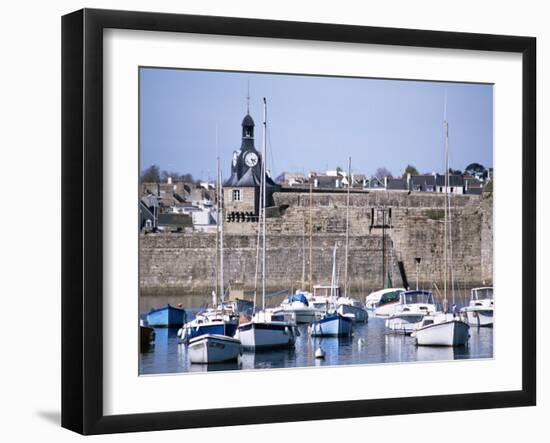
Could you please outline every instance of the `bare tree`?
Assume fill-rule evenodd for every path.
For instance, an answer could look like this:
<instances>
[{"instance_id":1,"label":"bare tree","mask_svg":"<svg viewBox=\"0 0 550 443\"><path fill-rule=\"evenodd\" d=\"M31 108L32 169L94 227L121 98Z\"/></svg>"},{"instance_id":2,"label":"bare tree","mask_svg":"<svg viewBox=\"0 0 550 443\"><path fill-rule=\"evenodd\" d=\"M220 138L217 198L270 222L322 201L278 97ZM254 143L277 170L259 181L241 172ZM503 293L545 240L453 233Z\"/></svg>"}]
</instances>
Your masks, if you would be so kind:
<instances>
[{"instance_id":1,"label":"bare tree","mask_svg":"<svg viewBox=\"0 0 550 443\"><path fill-rule=\"evenodd\" d=\"M384 178L385 177L392 177L392 174L387 168L383 167L379 167L376 171L374 175L374 177L378 178L380 180Z\"/></svg>"}]
</instances>

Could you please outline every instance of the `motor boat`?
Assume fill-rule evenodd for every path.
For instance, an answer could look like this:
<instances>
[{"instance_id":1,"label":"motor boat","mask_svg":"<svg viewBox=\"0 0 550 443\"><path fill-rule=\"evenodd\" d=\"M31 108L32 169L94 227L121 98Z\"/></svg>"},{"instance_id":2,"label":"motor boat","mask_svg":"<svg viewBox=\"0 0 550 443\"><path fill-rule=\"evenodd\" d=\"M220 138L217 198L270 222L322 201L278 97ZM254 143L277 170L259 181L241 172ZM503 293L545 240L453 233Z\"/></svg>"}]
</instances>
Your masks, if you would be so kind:
<instances>
[{"instance_id":1,"label":"motor boat","mask_svg":"<svg viewBox=\"0 0 550 443\"><path fill-rule=\"evenodd\" d=\"M436 311L436 307L433 295L430 291L420 290L401 291L400 295L399 304L395 305L395 312L388 317L385 322L386 327L395 332L407 334L412 333L415 327L426 315L431 314L433 315Z\"/></svg>"},{"instance_id":2,"label":"motor boat","mask_svg":"<svg viewBox=\"0 0 550 443\"><path fill-rule=\"evenodd\" d=\"M471 289L471 298L468 306L461 309L460 312L463 319L465 321L470 325L480 327L493 326L494 302L493 287L480 287Z\"/></svg>"},{"instance_id":3,"label":"motor boat","mask_svg":"<svg viewBox=\"0 0 550 443\"><path fill-rule=\"evenodd\" d=\"M374 303L375 297L370 298L371 306L374 307L374 316L379 317L386 318L395 313L399 308L400 294L406 290L403 288L387 288L375 292L366 297L376 296L379 300Z\"/></svg>"},{"instance_id":4,"label":"motor boat","mask_svg":"<svg viewBox=\"0 0 550 443\"><path fill-rule=\"evenodd\" d=\"M298 324L308 324L316 319L317 311L314 307L310 306L306 293L298 291L294 294L292 294L287 297L274 312L276 314L284 314L285 319L293 321Z\"/></svg>"}]
</instances>

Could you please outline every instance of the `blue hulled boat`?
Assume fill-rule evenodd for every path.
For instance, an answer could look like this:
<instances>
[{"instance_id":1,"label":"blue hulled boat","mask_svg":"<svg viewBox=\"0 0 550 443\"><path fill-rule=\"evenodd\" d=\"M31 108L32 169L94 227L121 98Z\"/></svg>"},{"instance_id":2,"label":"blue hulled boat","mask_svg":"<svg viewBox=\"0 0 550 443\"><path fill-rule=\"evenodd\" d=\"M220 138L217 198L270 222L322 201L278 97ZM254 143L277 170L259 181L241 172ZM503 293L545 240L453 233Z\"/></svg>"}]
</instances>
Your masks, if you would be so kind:
<instances>
[{"instance_id":1,"label":"blue hulled boat","mask_svg":"<svg viewBox=\"0 0 550 443\"><path fill-rule=\"evenodd\" d=\"M353 318L336 312L327 313L318 320L311 324L310 331L311 336L337 336L339 337L352 335Z\"/></svg>"},{"instance_id":2,"label":"blue hulled boat","mask_svg":"<svg viewBox=\"0 0 550 443\"><path fill-rule=\"evenodd\" d=\"M148 312L147 317L147 325L154 327L180 327L185 321L185 310L180 308L174 307L169 304L159 308L153 308Z\"/></svg>"},{"instance_id":3,"label":"blue hulled boat","mask_svg":"<svg viewBox=\"0 0 550 443\"><path fill-rule=\"evenodd\" d=\"M220 312L215 310L210 310L203 313L199 314L191 321L184 324L178 334L183 341L187 342L196 337L207 334L221 335L231 337L235 336L239 320L239 316L233 314Z\"/></svg>"},{"instance_id":4,"label":"blue hulled boat","mask_svg":"<svg viewBox=\"0 0 550 443\"><path fill-rule=\"evenodd\" d=\"M333 336L335 337L350 336L352 333L353 322L356 317L352 314L343 314L337 312L336 297L338 290L336 283L336 255L337 245L335 244L333 251L333 260L332 275L330 289L330 297L326 298L325 311L322 316L311 324L309 331L311 336Z\"/></svg>"}]
</instances>

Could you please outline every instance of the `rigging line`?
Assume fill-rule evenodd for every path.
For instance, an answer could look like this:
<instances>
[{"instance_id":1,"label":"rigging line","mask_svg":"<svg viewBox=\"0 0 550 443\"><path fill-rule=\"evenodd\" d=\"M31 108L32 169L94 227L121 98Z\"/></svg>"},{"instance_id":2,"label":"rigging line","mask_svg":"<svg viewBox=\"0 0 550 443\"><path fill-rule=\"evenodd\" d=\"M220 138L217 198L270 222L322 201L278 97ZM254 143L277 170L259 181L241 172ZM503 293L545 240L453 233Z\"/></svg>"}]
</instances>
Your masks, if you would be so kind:
<instances>
[{"instance_id":1,"label":"rigging line","mask_svg":"<svg viewBox=\"0 0 550 443\"><path fill-rule=\"evenodd\" d=\"M275 162L273 154L273 146L271 138L271 122L269 127L268 128L266 124L266 132L268 141L270 164L272 166L271 173L271 177L274 181L276 177L276 175L275 170L276 172Z\"/></svg>"}]
</instances>

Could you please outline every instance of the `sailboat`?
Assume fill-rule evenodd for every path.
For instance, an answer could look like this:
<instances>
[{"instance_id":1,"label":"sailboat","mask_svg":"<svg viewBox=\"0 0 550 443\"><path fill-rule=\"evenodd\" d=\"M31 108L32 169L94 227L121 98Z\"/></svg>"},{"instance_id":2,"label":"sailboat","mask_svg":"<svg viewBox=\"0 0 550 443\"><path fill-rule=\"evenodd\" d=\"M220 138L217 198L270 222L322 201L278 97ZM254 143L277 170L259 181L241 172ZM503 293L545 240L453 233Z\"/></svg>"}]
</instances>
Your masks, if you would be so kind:
<instances>
[{"instance_id":1,"label":"sailboat","mask_svg":"<svg viewBox=\"0 0 550 443\"><path fill-rule=\"evenodd\" d=\"M343 315L352 315L355 322L368 322L368 313L361 301L350 296L348 292L349 286L348 282L349 242L349 217L350 195L350 190L352 185L351 170L351 156L348 162L348 178L346 208L346 227L345 250L345 257L344 296L338 297L337 302L337 312Z\"/></svg>"},{"instance_id":2,"label":"sailboat","mask_svg":"<svg viewBox=\"0 0 550 443\"><path fill-rule=\"evenodd\" d=\"M309 330L311 336L350 336L352 332L353 321L354 317L352 314L344 314L344 315L337 311L336 296L337 292L336 275L336 257L337 245L335 244L333 251L333 262L331 283L330 287L331 291L331 295L326 301L325 313L317 320L310 325Z\"/></svg>"},{"instance_id":3,"label":"sailboat","mask_svg":"<svg viewBox=\"0 0 550 443\"><path fill-rule=\"evenodd\" d=\"M315 320L318 312L310 303L309 300L311 294L303 288L305 288L305 224L302 239L302 268L301 289L297 289L294 293L289 294L286 299L282 301L278 308L275 309L274 313L279 314L283 314L285 319L289 319L292 320L298 324L308 324Z\"/></svg>"},{"instance_id":4,"label":"sailboat","mask_svg":"<svg viewBox=\"0 0 550 443\"><path fill-rule=\"evenodd\" d=\"M415 337L418 345L439 346L463 346L469 341L469 330L470 326L460 318L456 312L448 313L447 310L448 303L447 298L447 280L448 266L447 235L452 233L448 230L449 210L449 198L448 194L449 182L448 139L448 124L446 116L446 97L445 99L445 115L444 119L445 139L445 189L444 232L444 287L443 291L444 301L443 305L445 310L441 313L436 313L424 316L421 322L419 322L410 336Z\"/></svg>"},{"instance_id":5,"label":"sailboat","mask_svg":"<svg viewBox=\"0 0 550 443\"><path fill-rule=\"evenodd\" d=\"M221 196L222 189L221 182L221 178L220 161L218 156L217 161L217 224L216 235L217 253L219 253L219 264L216 259L217 272L216 273L216 287L219 282L219 288L221 299L221 304L217 304L217 293L213 290L212 297L212 307L204 311L197 314L194 319L184 324L178 333L180 337L185 343L197 337L208 334L218 336L225 336L232 337L235 335L239 321L239 317L237 312L224 303L225 288L223 271L224 267L223 261L224 257L223 240L223 200Z\"/></svg>"},{"instance_id":6,"label":"sailboat","mask_svg":"<svg viewBox=\"0 0 550 443\"><path fill-rule=\"evenodd\" d=\"M244 350L255 351L294 347L297 334L297 329L294 322L285 320L284 315L280 313L276 313L272 310L266 309L265 305L266 289L265 285L266 281L266 207L267 203L266 192L266 158L267 144L266 140L267 132L267 105L266 100L264 97L263 140L261 171L260 216L258 222L258 237L261 229L262 239L262 309L256 312L256 297L254 297L254 312L251 321L238 325L236 338L240 339Z\"/></svg>"}]
</instances>

